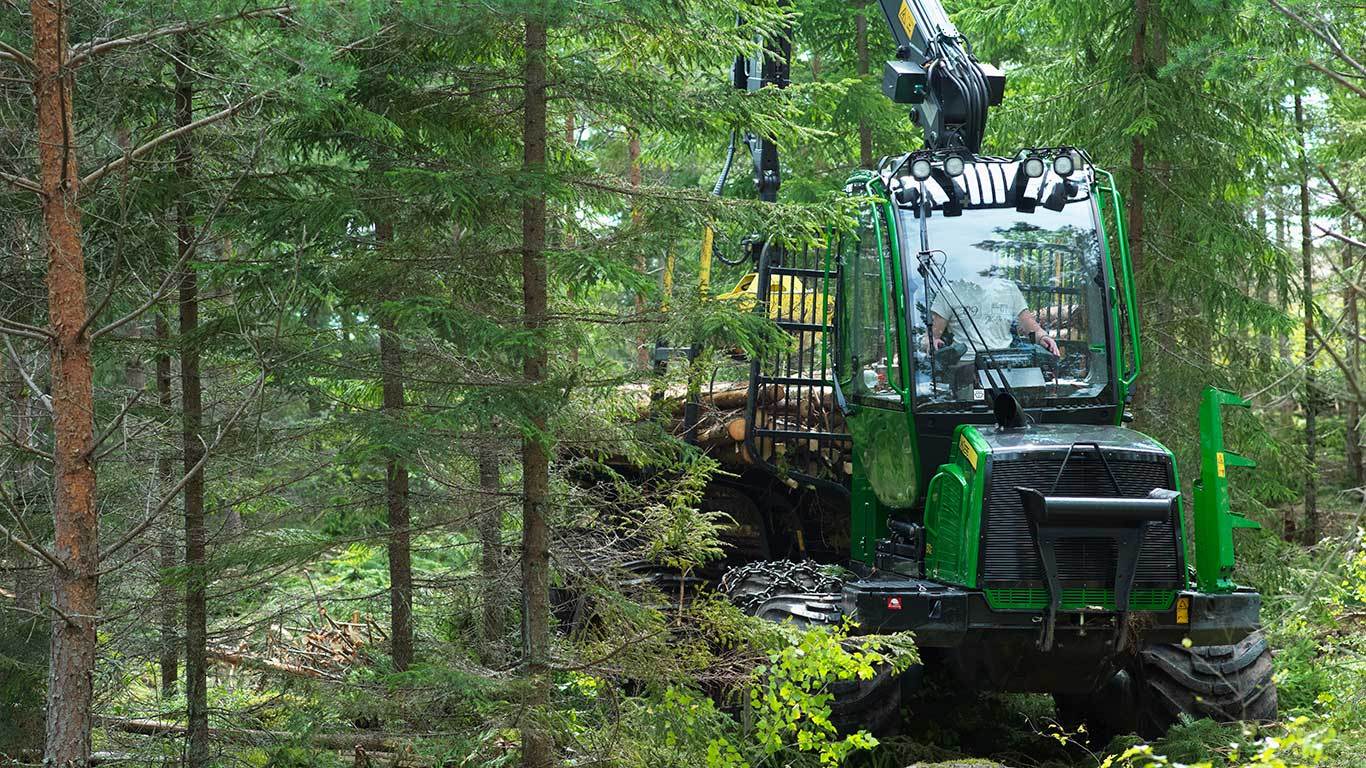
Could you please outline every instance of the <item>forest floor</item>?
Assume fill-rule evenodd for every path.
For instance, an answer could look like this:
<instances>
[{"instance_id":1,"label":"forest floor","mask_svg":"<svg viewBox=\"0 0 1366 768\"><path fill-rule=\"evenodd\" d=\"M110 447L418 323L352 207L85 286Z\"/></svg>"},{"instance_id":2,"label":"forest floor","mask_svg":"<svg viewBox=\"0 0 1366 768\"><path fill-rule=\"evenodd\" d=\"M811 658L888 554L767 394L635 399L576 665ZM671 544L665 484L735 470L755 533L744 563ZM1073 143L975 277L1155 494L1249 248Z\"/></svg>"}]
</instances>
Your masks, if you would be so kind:
<instances>
[{"instance_id":1,"label":"forest floor","mask_svg":"<svg viewBox=\"0 0 1366 768\"><path fill-rule=\"evenodd\" d=\"M471 661L478 617L474 579L477 549L462 532L429 534L414 565L424 574L425 606L418 619L430 659L418 668L400 675L384 670L382 620L386 606L384 549L380 544L354 543L302 571L283 575L242 594L234 623L256 628L225 639L211 687L216 726L239 731L221 744L242 765L284 768L359 764L349 748L318 747L321 734L369 732L382 755L383 739L419 733L412 759L393 765L437 765L458 755L455 765L502 765L515 763L516 730L509 727L516 682L507 670ZM1324 506L1331 535L1313 549L1286 543L1271 532L1240 539L1240 578L1264 593L1263 618L1276 658L1282 724L1257 730L1202 721L1176 726L1151 749L1173 762L1247 768L1281 764L1249 761L1270 736L1280 739L1272 756L1290 766L1366 766L1366 565L1366 533L1360 531L1362 504L1351 494L1328 494ZM903 768L914 765L1003 765L1012 768L1094 768L1138 741L1122 736L1105 746L1088 746L1056 725L1051 697L1025 694L965 694L931 686L906 703L905 732L850 756L844 764L872 768ZM570 673L561 684L556 715L578 744L601 744L601 739L652 739L648 733L633 734L633 717L644 718L668 700L598 676ZM157 695L155 665L150 659L118 681L119 693L101 709L108 718L166 718L183 706L182 698ZM179 743L108 727L98 732L96 749L150 760L173 756ZM714 713L711 724L690 720L688 727L738 741L746 733L727 715ZM616 743L606 764L633 765L651 749ZM638 653L687 655L686 647L646 643ZM674 671L669 690L692 686ZM233 652L252 658L233 662ZM269 658L276 666L250 663Z\"/></svg>"}]
</instances>

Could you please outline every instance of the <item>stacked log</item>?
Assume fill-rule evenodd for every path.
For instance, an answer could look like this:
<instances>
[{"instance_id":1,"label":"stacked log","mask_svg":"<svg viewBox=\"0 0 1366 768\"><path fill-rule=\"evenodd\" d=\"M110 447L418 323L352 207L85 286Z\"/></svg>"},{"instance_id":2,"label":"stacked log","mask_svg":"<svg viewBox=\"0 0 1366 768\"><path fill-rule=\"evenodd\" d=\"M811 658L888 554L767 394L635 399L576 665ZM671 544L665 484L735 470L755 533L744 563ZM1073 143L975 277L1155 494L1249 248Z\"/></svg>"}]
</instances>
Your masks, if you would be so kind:
<instances>
[{"instance_id":1,"label":"stacked log","mask_svg":"<svg viewBox=\"0 0 1366 768\"><path fill-rule=\"evenodd\" d=\"M754 424L756 430L779 430L795 434L776 438L756 435L752 443L745 442L749 426L746 413L750 391L744 382L718 386L702 395L700 413L695 432L697 446L726 466L741 467L764 462L804 475L837 480L853 473L849 441L817 438L814 433L843 433L847 431L842 413L835 407L832 394L819 388L770 386L762 388L756 393ZM666 405L671 433L685 438L684 404L681 398L671 398ZM788 480L790 485L797 485L797 480Z\"/></svg>"}]
</instances>

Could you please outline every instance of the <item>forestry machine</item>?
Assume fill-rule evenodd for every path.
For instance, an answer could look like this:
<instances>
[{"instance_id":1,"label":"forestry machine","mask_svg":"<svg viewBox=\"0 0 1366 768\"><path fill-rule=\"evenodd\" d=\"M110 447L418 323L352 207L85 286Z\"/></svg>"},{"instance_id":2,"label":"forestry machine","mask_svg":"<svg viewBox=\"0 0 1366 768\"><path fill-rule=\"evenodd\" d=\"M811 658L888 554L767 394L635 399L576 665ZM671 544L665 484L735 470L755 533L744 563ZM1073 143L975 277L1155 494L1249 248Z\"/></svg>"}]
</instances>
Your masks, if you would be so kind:
<instances>
[{"instance_id":1,"label":"forestry machine","mask_svg":"<svg viewBox=\"0 0 1366 768\"><path fill-rule=\"evenodd\" d=\"M712 484L706 503L736 519L732 556L720 587L755 616L813 624L853 619L861 633L913 632L924 662L974 688L1054 693L1063 721L1090 723L1092 732L1157 734L1183 716L1265 720L1277 714L1270 653L1259 627L1260 595L1233 582L1233 529L1258 526L1230 510L1227 470L1253 463L1224 448L1221 407L1248 405L1234 394L1209 387L1200 406L1201 471L1188 512L1171 450L1129 427L1125 407L1141 369L1136 300L1119 191L1113 178L1078 147L1028 147L1007 156L981 154L988 113L1004 97L1005 75L976 58L937 0L879 0L898 48L885 67L883 89L923 130L925 146L851 175L845 190L863 203L860 223L819 247L783 247L776 238L748 237L753 303L794 336L790 351L750 361L744 439L748 467ZM834 690L841 727L883 730L899 724L902 681L885 675ZM734 63L734 85L750 91L788 85L792 46L789 30L756 46L762 52ZM759 198L776 201L781 181L778 148L770 136L747 135ZM712 234L703 235L702 275L710 272ZM845 566L847 576L832 581L816 564ZM828 472L798 456L835 457Z\"/></svg>"}]
</instances>

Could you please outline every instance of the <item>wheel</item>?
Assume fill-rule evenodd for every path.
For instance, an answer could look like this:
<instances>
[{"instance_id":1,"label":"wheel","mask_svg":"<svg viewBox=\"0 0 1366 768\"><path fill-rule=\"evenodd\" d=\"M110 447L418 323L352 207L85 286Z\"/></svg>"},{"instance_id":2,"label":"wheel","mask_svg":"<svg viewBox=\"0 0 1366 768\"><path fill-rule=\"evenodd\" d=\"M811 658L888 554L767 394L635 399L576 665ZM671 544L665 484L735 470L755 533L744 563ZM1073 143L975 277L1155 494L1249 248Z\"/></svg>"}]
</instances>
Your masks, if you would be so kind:
<instances>
[{"instance_id":1,"label":"wheel","mask_svg":"<svg viewBox=\"0 0 1366 768\"><path fill-rule=\"evenodd\" d=\"M1272 657L1262 632L1256 631L1236 644L1187 648L1177 643L1145 646L1129 668L1120 670L1097 691L1086 694L1054 694L1059 724L1068 732L1077 732L1085 724L1085 740L1103 748L1116 735L1135 732L1146 739L1158 739L1185 716L1195 719L1207 717L1218 722L1271 721L1277 717L1277 694L1272 675Z\"/></svg>"},{"instance_id":2,"label":"wheel","mask_svg":"<svg viewBox=\"0 0 1366 768\"><path fill-rule=\"evenodd\" d=\"M1058 723L1066 732L1095 747L1104 748L1114 736L1135 731L1137 727L1137 713L1136 696L1132 676L1128 670L1119 670L1098 690L1088 694L1054 694Z\"/></svg>"},{"instance_id":3,"label":"wheel","mask_svg":"<svg viewBox=\"0 0 1366 768\"><path fill-rule=\"evenodd\" d=\"M902 685L898 676L893 674L890 667L884 666L869 680L845 680L835 681L827 685L827 690L831 695L831 721L842 736L865 730L878 737L893 735L900 731L901 723Z\"/></svg>"},{"instance_id":4,"label":"wheel","mask_svg":"<svg viewBox=\"0 0 1366 768\"><path fill-rule=\"evenodd\" d=\"M1233 645L1193 647L1171 644L1148 646L1141 651L1138 665L1137 686L1138 732L1146 738L1158 738L1185 715L1195 718L1207 717L1219 722L1248 721L1273 721L1277 718L1278 700L1273 675L1272 654L1260 629Z\"/></svg>"},{"instance_id":5,"label":"wheel","mask_svg":"<svg viewBox=\"0 0 1366 768\"><path fill-rule=\"evenodd\" d=\"M790 621L801 627L839 622L839 579L821 571L819 566L812 562L761 561L733 569L722 578L721 590L730 600L747 613L769 621ZM884 665L870 680L838 680L827 684L826 689L831 695L831 721L842 736L865 730L879 737L898 733L901 724L902 680Z\"/></svg>"}]
</instances>

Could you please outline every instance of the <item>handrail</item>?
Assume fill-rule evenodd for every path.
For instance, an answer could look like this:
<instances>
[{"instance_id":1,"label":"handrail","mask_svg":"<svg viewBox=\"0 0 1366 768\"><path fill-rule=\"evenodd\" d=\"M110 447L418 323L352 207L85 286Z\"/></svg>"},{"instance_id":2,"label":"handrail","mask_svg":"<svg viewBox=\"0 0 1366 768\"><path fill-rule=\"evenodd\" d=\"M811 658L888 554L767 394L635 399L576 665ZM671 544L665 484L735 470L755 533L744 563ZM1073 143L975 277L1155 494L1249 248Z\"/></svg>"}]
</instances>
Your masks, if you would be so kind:
<instances>
[{"instance_id":1,"label":"handrail","mask_svg":"<svg viewBox=\"0 0 1366 768\"><path fill-rule=\"evenodd\" d=\"M1109 193L1113 196L1124 298L1128 318L1130 342L1132 349L1132 370L1121 375L1121 383L1127 392L1140 375L1142 359L1136 294L1124 220L1125 211L1122 196L1110 172L1097 168L1096 172L1104 175L1107 181Z\"/></svg>"}]
</instances>

